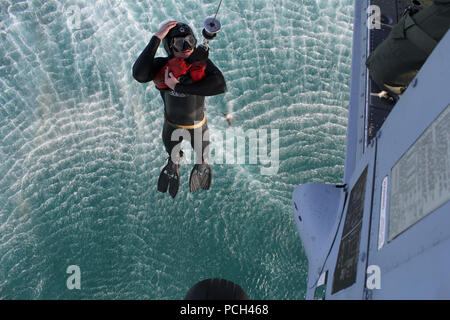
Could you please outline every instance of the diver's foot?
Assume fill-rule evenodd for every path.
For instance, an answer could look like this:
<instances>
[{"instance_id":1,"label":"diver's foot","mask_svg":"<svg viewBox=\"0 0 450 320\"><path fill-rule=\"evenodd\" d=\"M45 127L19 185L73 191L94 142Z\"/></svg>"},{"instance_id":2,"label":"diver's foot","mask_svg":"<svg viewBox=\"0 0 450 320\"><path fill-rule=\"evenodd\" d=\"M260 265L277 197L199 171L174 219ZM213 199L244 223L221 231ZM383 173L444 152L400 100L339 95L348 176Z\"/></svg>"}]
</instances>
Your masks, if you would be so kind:
<instances>
[{"instance_id":1,"label":"diver's foot","mask_svg":"<svg viewBox=\"0 0 450 320\"><path fill-rule=\"evenodd\" d=\"M190 187L190 192L196 192L200 190L200 189L209 190L211 184L212 178L212 171L208 163L203 163L201 164L195 164L191 172L190 177L189 185Z\"/></svg>"},{"instance_id":2,"label":"diver's foot","mask_svg":"<svg viewBox=\"0 0 450 320\"><path fill-rule=\"evenodd\" d=\"M165 193L169 188L169 193L174 199L178 191L180 182L180 174L179 169L180 165L173 162L169 158L167 165L163 169L158 180L158 188L157 186L158 191Z\"/></svg>"}]
</instances>

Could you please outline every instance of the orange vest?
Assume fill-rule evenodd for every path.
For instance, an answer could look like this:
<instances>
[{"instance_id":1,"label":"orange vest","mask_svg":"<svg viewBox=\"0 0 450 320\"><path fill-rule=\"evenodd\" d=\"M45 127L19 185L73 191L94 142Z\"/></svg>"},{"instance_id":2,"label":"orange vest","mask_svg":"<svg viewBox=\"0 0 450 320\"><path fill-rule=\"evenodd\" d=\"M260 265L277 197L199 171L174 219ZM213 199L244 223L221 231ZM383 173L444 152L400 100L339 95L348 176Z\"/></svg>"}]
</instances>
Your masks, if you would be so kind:
<instances>
[{"instance_id":1,"label":"orange vest","mask_svg":"<svg viewBox=\"0 0 450 320\"><path fill-rule=\"evenodd\" d=\"M173 76L177 78L188 73L188 71L193 81L196 82L204 78L205 75L206 63L199 61L195 62L192 64L187 64L184 58L171 58L168 62L159 72L153 80L157 89L161 90L169 88L165 83L165 74L166 68L169 68L169 73L172 72Z\"/></svg>"}]
</instances>

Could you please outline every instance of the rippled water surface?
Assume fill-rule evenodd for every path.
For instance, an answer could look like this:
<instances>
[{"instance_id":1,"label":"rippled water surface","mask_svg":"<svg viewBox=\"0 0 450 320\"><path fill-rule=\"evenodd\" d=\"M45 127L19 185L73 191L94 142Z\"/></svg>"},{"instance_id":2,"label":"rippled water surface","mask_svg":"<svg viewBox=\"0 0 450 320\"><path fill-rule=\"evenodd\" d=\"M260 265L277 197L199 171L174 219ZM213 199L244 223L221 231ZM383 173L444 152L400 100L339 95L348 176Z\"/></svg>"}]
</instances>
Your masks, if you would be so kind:
<instances>
[{"instance_id":1,"label":"rippled water surface","mask_svg":"<svg viewBox=\"0 0 450 320\"><path fill-rule=\"evenodd\" d=\"M219 15L223 28L211 45L211 58L224 74L228 88L227 94L207 98L207 117L212 136L219 136L228 126L219 112L230 112L235 120L233 128L279 130L279 166L277 175L263 175L260 171L261 164L214 164L212 190L191 194L187 184L192 164L185 163L181 169L181 188L175 200L156 191L157 179L166 159L161 137L163 114L161 98L153 84L141 84L132 79L131 68L135 60L162 23L172 18L189 23L200 39L203 20L215 13L218 1L205 0L175 1L170 0L132 1L106 0L30 1L2 0L0 8L0 299L182 299L189 288L197 282L210 277L224 278L238 283L252 299L304 299L306 289L307 261L292 217L291 196L296 185L309 182L340 182L343 176L350 76L353 0L224 0ZM78 265L81 271L81 290L67 290L68 265Z\"/></svg>"}]
</instances>

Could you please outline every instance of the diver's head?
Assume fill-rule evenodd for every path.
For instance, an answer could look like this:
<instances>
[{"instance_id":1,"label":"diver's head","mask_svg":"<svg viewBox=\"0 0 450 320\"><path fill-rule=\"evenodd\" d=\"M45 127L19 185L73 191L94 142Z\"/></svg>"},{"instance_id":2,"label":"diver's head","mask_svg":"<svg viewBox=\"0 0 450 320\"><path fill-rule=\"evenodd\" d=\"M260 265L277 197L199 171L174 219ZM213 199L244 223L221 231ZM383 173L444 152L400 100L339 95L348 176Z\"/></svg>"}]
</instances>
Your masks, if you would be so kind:
<instances>
[{"instance_id":1,"label":"diver's head","mask_svg":"<svg viewBox=\"0 0 450 320\"><path fill-rule=\"evenodd\" d=\"M164 47L169 57L188 58L194 50L196 46L197 41L191 28L187 24L179 22L176 26L172 28L166 36L163 41Z\"/></svg>"}]
</instances>

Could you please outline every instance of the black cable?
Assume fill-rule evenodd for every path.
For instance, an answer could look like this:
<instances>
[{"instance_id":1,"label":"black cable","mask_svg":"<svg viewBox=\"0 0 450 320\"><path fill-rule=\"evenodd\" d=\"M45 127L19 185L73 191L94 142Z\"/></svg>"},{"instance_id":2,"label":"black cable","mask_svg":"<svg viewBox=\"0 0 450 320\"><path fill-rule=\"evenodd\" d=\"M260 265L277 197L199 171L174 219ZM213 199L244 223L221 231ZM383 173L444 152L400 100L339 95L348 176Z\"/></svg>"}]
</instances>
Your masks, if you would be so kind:
<instances>
[{"instance_id":1,"label":"black cable","mask_svg":"<svg viewBox=\"0 0 450 320\"><path fill-rule=\"evenodd\" d=\"M220 0L220 2L218 8L214 17L212 21L212 24L214 22L216 18L218 13L221 6L222 0Z\"/></svg>"}]
</instances>

